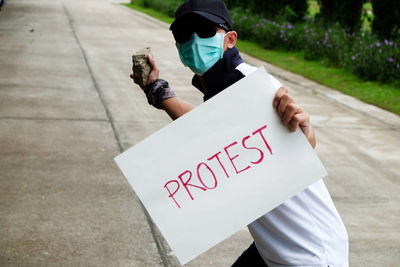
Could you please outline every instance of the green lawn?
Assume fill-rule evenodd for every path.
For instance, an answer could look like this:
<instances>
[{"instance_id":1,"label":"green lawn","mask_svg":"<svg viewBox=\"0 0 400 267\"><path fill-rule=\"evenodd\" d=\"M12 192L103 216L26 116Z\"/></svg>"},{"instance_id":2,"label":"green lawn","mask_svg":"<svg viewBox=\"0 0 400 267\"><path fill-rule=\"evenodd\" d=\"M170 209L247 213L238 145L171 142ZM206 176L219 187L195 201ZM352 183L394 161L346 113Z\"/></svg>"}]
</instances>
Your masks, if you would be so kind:
<instances>
[{"instance_id":1,"label":"green lawn","mask_svg":"<svg viewBox=\"0 0 400 267\"><path fill-rule=\"evenodd\" d=\"M325 66L323 62L317 61L305 61L301 52L292 52L272 50L266 50L256 43L247 41L238 41L237 46L240 51L248 54L282 68L301 75L322 84L357 98L365 102L372 104L400 115L400 88L376 82L365 81L348 71L343 69ZM149 15L167 23L172 23L173 18L167 16L163 13L152 9L142 7L137 4L123 4L131 8Z\"/></svg>"},{"instance_id":2,"label":"green lawn","mask_svg":"<svg viewBox=\"0 0 400 267\"><path fill-rule=\"evenodd\" d=\"M136 4L121 4L123 5L138 11L146 14L153 17L158 19L169 24L173 24L172 23L174 20L175 19L166 15L162 12L150 8L146 8L140 5L135 3Z\"/></svg>"},{"instance_id":3,"label":"green lawn","mask_svg":"<svg viewBox=\"0 0 400 267\"><path fill-rule=\"evenodd\" d=\"M305 61L301 52L292 52L272 50L267 50L255 43L247 41L238 41L237 46L239 50L243 52L282 68L301 75L312 80L357 98L365 102L375 105L393 112L400 115L400 88L396 88L392 86L369 81L364 81L347 70L333 67L326 66L320 61Z\"/></svg>"}]
</instances>

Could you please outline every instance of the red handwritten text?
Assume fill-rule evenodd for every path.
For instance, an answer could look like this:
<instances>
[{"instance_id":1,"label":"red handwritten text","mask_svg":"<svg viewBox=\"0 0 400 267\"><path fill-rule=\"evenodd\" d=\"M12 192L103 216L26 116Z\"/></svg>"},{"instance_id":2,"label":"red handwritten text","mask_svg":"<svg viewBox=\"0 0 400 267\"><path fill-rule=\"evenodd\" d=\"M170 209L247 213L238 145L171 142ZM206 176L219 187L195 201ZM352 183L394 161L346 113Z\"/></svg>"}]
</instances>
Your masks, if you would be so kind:
<instances>
[{"instance_id":1,"label":"red handwritten text","mask_svg":"<svg viewBox=\"0 0 400 267\"><path fill-rule=\"evenodd\" d=\"M204 162L200 162L197 166L196 172L197 176L193 175L192 171L187 170L178 175L178 180L170 180L163 186L168 192L168 197L172 199L178 208L181 208L175 196L179 191L182 185L190 199L195 200L192 192L202 192L215 189L218 187L218 178L216 174L222 170L226 176L226 178L230 178L229 171L230 167L224 165L222 159L228 159L234 170L236 175L248 170L254 166L261 163L265 158L265 153L272 155L272 150L265 137L263 131L268 127L265 125L252 132L252 135L248 135L241 139L241 146L239 142L235 141L226 146L220 151L210 157ZM258 156L245 164L240 161L240 152L243 152L243 148L246 151L256 151ZM265 147L248 146L248 141L259 138L258 142L259 144L261 139ZM212 169L210 165L215 165L217 163L217 168Z\"/></svg>"}]
</instances>

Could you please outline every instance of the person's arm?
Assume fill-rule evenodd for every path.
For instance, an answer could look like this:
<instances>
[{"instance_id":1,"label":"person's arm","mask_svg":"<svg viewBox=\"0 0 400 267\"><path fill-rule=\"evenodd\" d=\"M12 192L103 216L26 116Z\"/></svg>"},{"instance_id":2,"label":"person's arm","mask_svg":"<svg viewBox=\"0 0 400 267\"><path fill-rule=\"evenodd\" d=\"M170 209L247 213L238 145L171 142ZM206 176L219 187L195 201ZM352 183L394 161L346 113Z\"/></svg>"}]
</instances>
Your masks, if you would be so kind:
<instances>
[{"instance_id":1,"label":"person's arm","mask_svg":"<svg viewBox=\"0 0 400 267\"><path fill-rule=\"evenodd\" d=\"M310 117L308 113L304 111L304 109L295 102L293 98L289 95L288 90L284 87L280 87L276 94L273 101L273 106L278 110L278 114L281 118L284 125L292 132L296 131L299 126L314 149L316 146L316 141L314 129L311 125L310 121Z\"/></svg>"},{"instance_id":2,"label":"person's arm","mask_svg":"<svg viewBox=\"0 0 400 267\"><path fill-rule=\"evenodd\" d=\"M178 97L174 96L175 97L170 97L163 100L162 99L161 105L163 110L174 120L178 118L193 109L194 107L193 105L187 102L186 102ZM159 79L159 70L153 58L149 55L148 60L150 64L152 70L149 74L147 85L148 85L154 82ZM134 79L134 73L129 76L133 79Z\"/></svg>"},{"instance_id":3,"label":"person's arm","mask_svg":"<svg viewBox=\"0 0 400 267\"><path fill-rule=\"evenodd\" d=\"M174 120L180 117L194 108L193 104L188 103L177 97L173 97L163 100L163 103L162 101L163 110L167 112L168 115Z\"/></svg>"}]
</instances>

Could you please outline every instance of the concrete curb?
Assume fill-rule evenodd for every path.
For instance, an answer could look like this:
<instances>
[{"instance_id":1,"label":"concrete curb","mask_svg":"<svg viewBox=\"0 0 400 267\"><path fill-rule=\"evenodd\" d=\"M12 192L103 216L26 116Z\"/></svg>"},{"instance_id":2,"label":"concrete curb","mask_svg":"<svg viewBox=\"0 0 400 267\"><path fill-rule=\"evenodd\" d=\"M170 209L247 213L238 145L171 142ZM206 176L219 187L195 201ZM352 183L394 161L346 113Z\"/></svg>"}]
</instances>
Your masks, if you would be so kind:
<instances>
[{"instance_id":1,"label":"concrete curb","mask_svg":"<svg viewBox=\"0 0 400 267\"><path fill-rule=\"evenodd\" d=\"M269 73L284 81L288 81L306 88L313 93L322 95L330 99L331 101L339 103L368 116L372 117L389 125L395 129L400 129L400 116L370 104L368 104L354 97L342 93L313 81L311 81L300 75L292 73L263 61L257 59L247 54L241 53L244 60L250 64L258 66L263 65L269 72Z\"/></svg>"}]
</instances>

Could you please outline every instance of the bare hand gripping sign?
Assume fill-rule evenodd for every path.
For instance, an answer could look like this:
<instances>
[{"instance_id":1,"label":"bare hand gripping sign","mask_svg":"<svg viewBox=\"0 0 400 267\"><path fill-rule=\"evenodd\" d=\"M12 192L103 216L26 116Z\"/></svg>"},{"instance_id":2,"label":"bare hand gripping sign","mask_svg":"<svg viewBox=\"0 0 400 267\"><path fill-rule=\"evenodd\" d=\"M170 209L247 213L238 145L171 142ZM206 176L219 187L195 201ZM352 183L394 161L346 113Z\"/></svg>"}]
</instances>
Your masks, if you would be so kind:
<instances>
[{"instance_id":1,"label":"bare hand gripping sign","mask_svg":"<svg viewBox=\"0 0 400 267\"><path fill-rule=\"evenodd\" d=\"M291 133L284 127L272 105L273 98L277 89L269 75L261 68L252 74L244 78L193 110L115 158L115 160L181 263L186 263L244 227L316 181L326 176L326 170L301 131Z\"/></svg>"}]
</instances>

